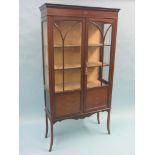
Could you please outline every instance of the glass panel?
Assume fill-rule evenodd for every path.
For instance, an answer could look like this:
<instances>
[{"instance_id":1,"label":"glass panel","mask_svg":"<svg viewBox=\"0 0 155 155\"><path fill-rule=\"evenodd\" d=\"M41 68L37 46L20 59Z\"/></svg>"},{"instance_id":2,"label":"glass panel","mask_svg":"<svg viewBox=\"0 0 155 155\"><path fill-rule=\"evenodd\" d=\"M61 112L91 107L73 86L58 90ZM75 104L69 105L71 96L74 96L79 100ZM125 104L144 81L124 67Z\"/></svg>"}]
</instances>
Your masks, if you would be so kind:
<instances>
[{"instance_id":1,"label":"glass panel","mask_svg":"<svg viewBox=\"0 0 155 155\"><path fill-rule=\"evenodd\" d=\"M87 77L87 88L94 87L103 86L107 84L108 83L109 75L110 58L111 40L111 32L112 26L113 25L102 22L98 22L90 21L88 23L88 52L87 69L85 70L88 70Z\"/></svg>"},{"instance_id":2,"label":"glass panel","mask_svg":"<svg viewBox=\"0 0 155 155\"><path fill-rule=\"evenodd\" d=\"M112 34L111 24L104 24L104 37L106 35L104 42L105 45L111 45L111 32ZM107 30L108 30L108 31L107 32Z\"/></svg>"},{"instance_id":3,"label":"glass panel","mask_svg":"<svg viewBox=\"0 0 155 155\"><path fill-rule=\"evenodd\" d=\"M102 79L106 81L110 80L109 79L109 67L104 67L103 70L102 75Z\"/></svg>"},{"instance_id":4,"label":"glass panel","mask_svg":"<svg viewBox=\"0 0 155 155\"><path fill-rule=\"evenodd\" d=\"M81 72L80 74L81 70L82 69L66 69L64 72L65 79L64 77L65 81L64 82L64 90L71 90L80 89L80 88Z\"/></svg>"},{"instance_id":5,"label":"glass panel","mask_svg":"<svg viewBox=\"0 0 155 155\"><path fill-rule=\"evenodd\" d=\"M101 84L98 78L99 71L99 67L92 67L88 68L88 70L87 83L87 87L90 88L100 86Z\"/></svg>"},{"instance_id":6,"label":"glass panel","mask_svg":"<svg viewBox=\"0 0 155 155\"><path fill-rule=\"evenodd\" d=\"M55 90L56 92L61 91L65 91L79 89L81 88L81 43L82 23L79 21L62 21L57 20L59 21L55 21L54 26L54 59L55 79Z\"/></svg>"},{"instance_id":7,"label":"glass panel","mask_svg":"<svg viewBox=\"0 0 155 155\"><path fill-rule=\"evenodd\" d=\"M104 51L103 60L104 64L110 64L110 53L111 47L109 46L104 46Z\"/></svg>"},{"instance_id":8,"label":"glass panel","mask_svg":"<svg viewBox=\"0 0 155 155\"><path fill-rule=\"evenodd\" d=\"M44 55L44 68L45 76L44 74L45 78L45 86L48 90L49 88L49 78L48 80L49 76L48 69L49 69L48 64L48 51L47 36L47 22L43 22L43 41Z\"/></svg>"},{"instance_id":9,"label":"glass panel","mask_svg":"<svg viewBox=\"0 0 155 155\"><path fill-rule=\"evenodd\" d=\"M58 91L63 91L63 74L62 70L55 70L55 91L60 92Z\"/></svg>"}]
</instances>

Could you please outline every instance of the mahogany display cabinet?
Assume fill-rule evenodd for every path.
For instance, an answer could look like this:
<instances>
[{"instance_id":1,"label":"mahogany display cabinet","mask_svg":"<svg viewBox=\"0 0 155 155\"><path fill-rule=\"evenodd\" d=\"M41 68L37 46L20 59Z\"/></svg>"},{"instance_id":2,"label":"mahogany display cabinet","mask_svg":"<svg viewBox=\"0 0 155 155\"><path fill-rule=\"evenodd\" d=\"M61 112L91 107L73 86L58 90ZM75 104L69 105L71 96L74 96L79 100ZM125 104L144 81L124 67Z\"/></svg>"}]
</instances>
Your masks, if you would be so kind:
<instances>
[{"instance_id":1,"label":"mahogany display cabinet","mask_svg":"<svg viewBox=\"0 0 155 155\"><path fill-rule=\"evenodd\" d=\"M41 13L42 39L43 62L44 92L45 105L46 127L45 137L47 137L48 131L48 119L50 123L51 141L49 151L51 151L53 143L53 125L58 121L69 119L75 119L84 118L97 112L97 117L98 123L100 123L99 116L99 112L103 111L107 111L107 130L110 135L110 116L112 92L113 81L114 65L116 41L117 22L119 9L109 8L86 7L82 6L61 5L55 4L48 4L46 3L40 7Z\"/></svg>"}]
</instances>

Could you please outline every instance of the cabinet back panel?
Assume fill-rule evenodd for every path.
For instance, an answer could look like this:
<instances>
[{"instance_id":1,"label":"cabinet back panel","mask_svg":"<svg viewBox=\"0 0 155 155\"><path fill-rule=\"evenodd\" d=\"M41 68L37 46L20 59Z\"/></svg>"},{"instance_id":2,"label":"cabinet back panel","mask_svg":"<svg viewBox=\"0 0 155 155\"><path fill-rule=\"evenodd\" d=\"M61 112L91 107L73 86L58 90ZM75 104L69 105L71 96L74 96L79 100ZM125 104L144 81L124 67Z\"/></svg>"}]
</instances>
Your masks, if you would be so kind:
<instances>
[{"instance_id":1,"label":"cabinet back panel","mask_svg":"<svg viewBox=\"0 0 155 155\"><path fill-rule=\"evenodd\" d=\"M68 69L70 70L65 70L64 73L65 73L64 76L64 83L76 83L81 81L81 73L80 75L81 70L79 69ZM55 80L55 84L59 84L62 83L62 70L55 70L55 78L56 76Z\"/></svg>"},{"instance_id":2,"label":"cabinet back panel","mask_svg":"<svg viewBox=\"0 0 155 155\"><path fill-rule=\"evenodd\" d=\"M81 64L81 51L80 47L67 47L65 48L64 49L64 64L67 65L71 65L69 66L76 64L82 65ZM62 48L55 48L54 51L54 62L55 66L61 66L63 65L62 61L63 59Z\"/></svg>"},{"instance_id":3,"label":"cabinet back panel","mask_svg":"<svg viewBox=\"0 0 155 155\"><path fill-rule=\"evenodd\" d=\"M68 69L64 71L64 90L67 90L80 89L81 85L80 87L81 81L81 69L69 69L68 71ZM56 93L58 91L62 91L63 89L63 77L62 73L63 74L62 70L55 70L55 89Z\"/></svg>"},{"instance_id":4,"label":"cabinet back panel","mask_svg":"<svg viewBox=\"0 0 155 155\"><path fill-rule=\"evenodd\" d=\"M101 34L98 28L93 25L94 24L89 23L88 30L88 43L91 44L100 44L101 40ZM102 24L98 24L99 26Z\"/></svg>"},{"instance_id":5,"label":"cabinet back panel","mask_svg":"<svg viewBox=\"0 0 155 155\"><path fill-rule=\"evenodd\" d=\"M64 45L81 45L81 38L82 34L80 33L82 33L81 22L79 21L55 21L55 23L59 28L60 32L61 31L63 38L67 32L67 34L65 40ZM58 30L54 25L54 46L59 46L61 45L62 47L62 38L59 31Z\"/></svg>"},{"instance_id":6,"label":"cabinet back panel","mask_svg":"<svg viewBox=\"0 0 155 155\"><path fill-rule=\"evenodd\" d=\"M89 47L88 50L88 62L98 62L100 59L100 48L98 47Z\"/></svg>"},{"instance_id":7,"label":"cabinet back panel","mask_svg":"<svg viewBox=\"0 0 155 155\"><path fill-rule=\"evenodd\" d=\"M88 68L88 72L87 79L88 83L90 81L97 81L99 77L99 67L91 67L93 68Z\"/></svg>"}]
</instances>

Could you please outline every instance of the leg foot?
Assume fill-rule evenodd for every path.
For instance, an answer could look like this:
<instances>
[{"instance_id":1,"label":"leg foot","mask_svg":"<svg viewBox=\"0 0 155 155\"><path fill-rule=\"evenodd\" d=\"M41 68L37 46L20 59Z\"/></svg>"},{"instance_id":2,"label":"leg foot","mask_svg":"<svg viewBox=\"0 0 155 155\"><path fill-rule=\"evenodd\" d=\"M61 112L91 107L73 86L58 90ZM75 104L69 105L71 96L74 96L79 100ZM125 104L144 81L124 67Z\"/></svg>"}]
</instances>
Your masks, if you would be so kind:
<instances>
[{"instance_id":1,"label":"leg foot","mask_svg":"<svg viewBox=\"0 0 155 155\"><path fill-rule=\"evenodd\" d=\"M99 125L100 123L99 112L97 112L97 119Z\"/></svg>"},{"instance_id":2,"label":"leg foot","mask_svg":"<svg viewBox=\"0 0 155 155\"><path fill-rule=\"evenodd\" d=\"M45 138L47 138L48 132L48 119L47 114L45 114L46 120L46 127Z\"/></svg>"},{"instance_id":3,"label":"leg foot","mask_svg":"<svg viewBox=\"0 0 155 155\"><path fill-rule=\"evenodd\" d=\"M107 122L107 126L108 134L110 134L110 110L108 111Z\"/></svg>"},{"instance_id":4,"label":"leg foot","mask_svg":"<svg viewBox=\"0 0 155 155\"><path fill-rule=\"evenodd\" d=\"M50 120L51 133L51 137L50 144L49 152L51 152L53 144L53 124Z\"/></svg>"}]
</instances>

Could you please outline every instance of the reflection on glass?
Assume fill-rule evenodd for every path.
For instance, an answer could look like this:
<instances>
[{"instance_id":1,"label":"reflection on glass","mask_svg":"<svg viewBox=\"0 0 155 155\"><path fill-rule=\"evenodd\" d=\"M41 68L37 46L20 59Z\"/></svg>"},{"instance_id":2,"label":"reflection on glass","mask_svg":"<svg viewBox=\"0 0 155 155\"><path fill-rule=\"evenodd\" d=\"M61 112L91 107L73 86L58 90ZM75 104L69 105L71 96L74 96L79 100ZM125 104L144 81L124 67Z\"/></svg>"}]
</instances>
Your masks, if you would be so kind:
<instances>
[{"instance_id":1,"label":"reflection on glass","mask_svg":"<svg viewBox=\"0 0 155 155\"><path fill-rule=\"evenodd\" d=\"M104 46L104 50L103 61L105 64L110 64L110 51L111 47L109 46Z\"/></svg>"},{"instance_id":2,"label":"reflection on glass","mask_svg":"<svg viewBox=\"0 0 155 155\"><path fill-rule=\"evenodd\" d=\"M102 79L104 79L106 81L110 80L109 79L109 67L104 67L102 74Z\"/></svg>"},{"instance_id":3,"label":"reflection on glass","mask_svg":"<svg viewBox=\"0 0 155 155\"><path fill-rule=\"evenodd\" d=\"M104 42L105 45L111 45L111 32L112 34L111 24L104 24L104 37L106 35Z\"/></svg>"}]
</instances>

